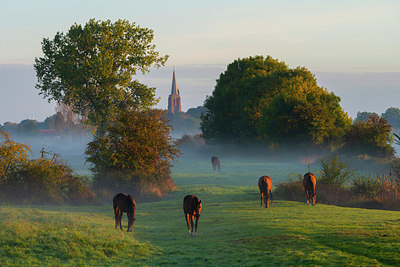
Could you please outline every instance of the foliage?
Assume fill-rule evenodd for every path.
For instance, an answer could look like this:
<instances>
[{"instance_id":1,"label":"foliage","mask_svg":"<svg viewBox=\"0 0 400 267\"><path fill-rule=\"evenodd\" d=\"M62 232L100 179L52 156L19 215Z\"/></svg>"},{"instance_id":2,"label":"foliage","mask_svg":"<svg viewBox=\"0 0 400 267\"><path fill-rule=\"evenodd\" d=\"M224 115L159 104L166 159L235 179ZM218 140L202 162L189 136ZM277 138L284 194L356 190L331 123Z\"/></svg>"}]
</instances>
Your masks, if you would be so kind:
<instances>
[{"instance_id":1,"label":"foliage","mask_svg":"<svg viewBox=\"0 0 400 267\"><path fill-rule=\"evenodd\" d=\"M396 145L400 145L400 136L395 133L393 133L394 137L394 141Z\"/></svg>"},{"instance_id":2,"label":"foliage","mask_svg":"<svg viewBox=\"0 0 400 267\"><path fill-rule=\"evenodd\" d=\"M13 168L7 175L1 185L0 191L4 200L19 203L28 203L39 204L37 203L58 204L66 203L73 204L92 204L96 203L95 196L88 186L89 181L84 177L74 175L71 167L67 165L59 159L58 155L54 154L51 158L47 158L47 153L43 149L41 158L27 161L23 164Z\"/></svg>"},{"instance_id":3,"label":"foliage","mask_svg":"<svg viewBox=\"0 0 400 267\"><path fill-rule=\"evenodd\" d=\"M392 160L391 165L391 170L393 173L394 178L399 185L400 183L400 158L396 157L396 158Z\"/></svg>"},{"instance_id":4,"label":"foliage","mask_svg":"<svg viewBox=\"0 0 400 267\"><path fill-rule=\"evenodd\" d=\"M259 134L266 136L275 141L280 143L287 142L294 144L301 142L314 144L318 145L326 143L335 143L344 135L351 122L347 115L339 105L340 98L317 85L315 77L309 71L304 68L297 68L289 72L289 78L286 78L276 94L271 97L270 102L263 107L260 122Z\"/></svg>"},{"instance_id":5,"label":"foliage","mask_svg":"<svg viewBox=\"0 0 400 267\"><path fill-rule=\"evenodd\" d=\"M153 106L157 101L155 97L155 88L149 88L132 78L139 70L143 73L148 72L151 66L159 67L165 64L168 56L160 57L152 42L154 35L152 30L140 27L125 20L119 20L113 23L109 20L105 21L97 21L92 19L83 26L78 24L73 25L66 34L58 32L53 39L45 38L42 42L43 57L35 58L34 66L38 80L36 87L45 98L62 102L73 107L74 112L86 118L88 124L94 127L98 127L98 133L102 135L108 123L120 110L124 110L130 107L145 108Z\"/></svg>"},{"instance_id":6,"label":"foliage","mask_svg":"<svg viewBox=\"0 0 400 267\"><path fill-rule=\"evenodd\" d=\"M146 185L152 184L160 187L160 191L167 191L173 188L161 188L172 181L169 176L170 172L171 162L175 161L180 154L177 142L170 135L171 126L167 124L166 117L166 112L154 109L144 111L132 110L120 114L110 125L105 136L97 136L93 141L89 143L86 152L87 162L91 163L91 169L94 174L94 185L99 187L110 186L116 190L122 188L131 188L132 190L139 191Z\"/></svg>"},{"instance_id":7,"label":"foliage","mask_svg":"<svg viewBox=\"0 0 400 267\"><path fill-rule=\"evenodd\" d=\"M378 114L374 112L357 112L357 116L354 120L354 124L356 122L367 122L371 116L378 116Z\"/></svg>"},{"instance_id":8,"label":"foliage","mask_svg":"<svg viewBox=\"0 0 400 267\"><path fill-rule=\"evenodd\" d=\"M395 177L385 177L385 175L381 176L383 177L377 177L377 181L379 185L377 189L378 193L378 200L385 209L396 210L400 210L400 184L397 178Z\"/></svg>"},{"instance_id":9,"label":"foliage","mask_svg":"<svg viewBox=\"0 0 400 267\"><path fill-rule=\"evenodd\" d=\"M18 124L16 129L18 134L20 135L31 136L37 136L39 131L38 121L34 120L27 119L22 121Z\"/></svg>"},{"instance_id":10,"label":"foliage","mask_svg":"<svg viewBox=\"0 0 400 267\"><path fill-rule=\"evenodd\" d=\"M352 154L357 154L364 153L373 156L382 157L386 157L390 158L394 157L394 148L390 145L391 137L391 131L392 127L387 122L385 119L376 115L372 115L367 122L356 122L352 125L348 131L345 136L345 141L343 149L344 152Z\"/></svg>"},{"instance_id":11,"label":"foliage","mask_svg":"<svg viewBox=\"0 0 400 267\"><path fill-rule=\"evenodd\" d=\"M352 170L346 160L344 160L340 157L338 153L337 153L326 159L325 158L321 159L321 168L319 172L319 176L318 183L330 185L334 185L341 186L347 183L355 174L355 170Z\"/></svg>"},{"instance_id":12,"label":"foliage","mask_svg":"<svg viewBox=\"0 0 400 267\"><path fill-rule=\"evenodd\" d=\"M199 106L195 108L189 108L186 113L189 116L193 118L200 119L202 114L203 114L207 113L207 109L203 106Z\"/></svg>"},{"instance_id":13,"label":"foliage","mask_svg":"<svg viewBox=\"0 0 400 267\"><path fill-rule=\"evenodd\" d=\"M42 148L42 156L38 159L30 159L29 154L31 151L27 145L13 141L9 133L0 130L0 134L3 140L0 146L0 195L2 200L20 203L48 203L52 204L69 203L71 204L96 203L95 196L88 186L89 182L85 177L74 175L71 167L66 164L59 159L58 155L54 154L51 158L47 158L48 154Z\"/></svg>"},{"instance_id":14,"label":"foliage","mask_svg":"<svg viewBox=\"0 0 400 267\"><path fill-rule=\"evenodd\" d=\"M215 140L220 141L237 141L242 142L260 139L270 142L288 142L320 144L340 138L351 122L347 115L339 105L340 98L317 85L315 77L306 68L289 69L286 64L270 57L257 56L236 60L228 66L226 71L220 75L212 95L206 98L204 105L208 112L202 115L201 127L205 139L209 141Z\"/></svg>"},{"instance_id":15,"label":"foliage","mask_svg":"<svg viewBox=\"0 0 400 267\"><path fill-rule=\"evenodd\" d=\"M369 175L359 175L354 177L351 182L351 189L353 193L353 194L361 196L367 196L368 198L372 198L376 196L379 192L380 184L377 180Z\"/></svg>"},{"instance_id":16,"label":"foliage","mask_svg":"<svg viewBox=\"0 0 400 267\"><path fill-rule=\"evenodd\" d=\"M4 131L0 131L0 137L2 138L2 142L0 144L0 184L4 180L9 173L19 168L27 163L29 159L29 153L31 153L30 147L27 145L13 141L9 133Z\"/></svg>"},{"instance_id":17,"label":"foliage","mask_svg":"<svg viewBox=\"0 0 400 267\"><path fill-rule=\"evenodd\" d=\"M274 190L274 197L292 201L296 201L303 202L305 198L303 185L301 181L297 180L289 179L288 181L279 183L276 186Z\"/></svg>"},{"instance_id":18,"label":"foliage","mask_svg":"<svg viewBox=\"0 0 400 267\"><path fill-rule=\"evenodd\" d=\"M400 129L400 109L398 108L390 107L392 108L388 108L382 115L383 118L386 119L389 124L395 129Z\"/></svg>"}]
</instances>

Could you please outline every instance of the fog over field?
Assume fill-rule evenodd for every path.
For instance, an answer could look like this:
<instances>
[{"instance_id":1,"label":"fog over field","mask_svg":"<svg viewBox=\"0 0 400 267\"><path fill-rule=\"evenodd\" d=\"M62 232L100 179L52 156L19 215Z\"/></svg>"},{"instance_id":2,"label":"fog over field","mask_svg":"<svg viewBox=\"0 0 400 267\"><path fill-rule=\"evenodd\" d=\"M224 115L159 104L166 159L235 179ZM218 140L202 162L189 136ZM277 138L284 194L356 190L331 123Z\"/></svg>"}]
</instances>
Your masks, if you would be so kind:
<instances>
[{"instance_id":1,"label":"fog over field","mask_svg":"<svg viewBox=\"0 0 400 267\"><path fill-rule=\"evenodd\" d=\"M389 107L399 107L398 100L400 96L400 72L367 72L363 73L347 72L321 72L310 70L315 74L318 84L326 88L341 97L341 106L354 119L359 111L375 112L381 114ZM39 95L39 91L35 87L36 79L33 65L0 65L0 112L0 123L3 124L8 121L15 122L30 118L42 121L47 117L54 114L55 103L49 103ZM183 65L175 67L177 85L181 95L183 111L202 105L207 95L211 95L220 74L226 70L226 65ZM160 69L153 69L144 76L139 75L138 79L149 86L157 88L156 92L160 100L157 108L166 109L168 99L171 89L173 66L167 66Z\"/></svg>"}]
</instances>

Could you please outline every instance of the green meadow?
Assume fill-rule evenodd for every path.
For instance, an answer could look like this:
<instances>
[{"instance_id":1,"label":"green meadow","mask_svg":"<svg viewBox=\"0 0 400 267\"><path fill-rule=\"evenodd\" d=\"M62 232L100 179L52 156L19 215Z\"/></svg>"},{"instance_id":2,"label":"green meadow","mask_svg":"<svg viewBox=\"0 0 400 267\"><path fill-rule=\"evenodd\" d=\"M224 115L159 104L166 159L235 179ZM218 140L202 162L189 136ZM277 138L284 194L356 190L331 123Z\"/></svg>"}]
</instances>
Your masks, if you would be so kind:
<instances>
[{"instance_id":1,"label":"green meadow","mask_svg":"<svg viewBox=\"0 0 400 267\"><path fill-rule=\"evenodd\" d=\"M127 217L123 217L124 231L114 229L114 217L111 203L103 206L23 206L4 204L0 206L0 266L21 265L71 265L75 266L96 265L132 265L149 266L172 265L229 265L246 266L289 265L314 266L371 266L400 265L400 212L347 208L318 204L313 207L301 203L275 199L274 205L269 209L261 208L257 185L258 178L262 175L270 175L274 184L285 180L290 173L303 173L307 171L307 164L225 160L221 159L222 169L220 173L214 173L209 160L180 160L173 169L173 174L178 190L165 198L151 202L138 203L134 232L126 233ZM183 197L188 194L195 194L202 200L203 208L198 227L198 236L193 238L188 234L182 208Z\"/></svg>"}]
</instances>

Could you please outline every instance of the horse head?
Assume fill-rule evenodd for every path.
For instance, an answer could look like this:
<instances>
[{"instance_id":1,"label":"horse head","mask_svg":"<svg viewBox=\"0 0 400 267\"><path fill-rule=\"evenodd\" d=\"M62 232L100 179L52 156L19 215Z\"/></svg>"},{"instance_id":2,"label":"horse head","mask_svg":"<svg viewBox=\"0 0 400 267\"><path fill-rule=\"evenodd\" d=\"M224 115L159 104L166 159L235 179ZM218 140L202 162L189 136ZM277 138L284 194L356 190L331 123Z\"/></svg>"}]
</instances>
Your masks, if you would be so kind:
<instances>
[{"instance_id":1,"label":"horse head","mask_svg":"<svg viewBox=\"0 0 400 267\"><path fill-rule=\"evenodd\" d=\"M201 199L196 206L195 211L196 216L200 216L202 208L202 206Z\"/></svg>"}]
</instances>

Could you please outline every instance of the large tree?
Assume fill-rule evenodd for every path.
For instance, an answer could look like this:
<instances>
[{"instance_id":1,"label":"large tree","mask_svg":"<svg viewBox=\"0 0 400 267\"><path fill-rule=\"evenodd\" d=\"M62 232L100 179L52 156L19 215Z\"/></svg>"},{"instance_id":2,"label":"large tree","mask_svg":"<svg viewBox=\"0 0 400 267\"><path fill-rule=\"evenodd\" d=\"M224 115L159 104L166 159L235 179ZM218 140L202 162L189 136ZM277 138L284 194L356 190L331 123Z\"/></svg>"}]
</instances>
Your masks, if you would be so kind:
<instances>
[{"instance_id":1,"label":"large tree","mask_svg":"<svg viewBox=\"0 0 400 267\"><path fill-rule=\"evenodd\" d=\"M159 67L165 64L168 56L160 56L152 43L154 35L152 30L138 26L125 20L119 20L113 23L109 21L98 21L92 19L83 26L78 24L73 25L66 34L58 32L52 40L47 38L43 39L42 43L43 57L36 58L34 66L38 80L36 87L44 97L58 102L62 102L73 107L74 112L86 118L89 125L96 127L98 135L103 135L106 128L110 121L119 111L131 108L149 108L158 102L155 96L155 88L150 88L134 79L133 77L138 71L143 73L148 72L151 66Z\"/></svg>"},{"instance_id":2,"label":"large tree","mask_svg":"<svg viewBox=\"0 0 400 267\"><path fill-rule=\"evenodd\" d=\"M382 115L383 118L387 120L390 125L392 125L393 128L397 130L400 129L400 110L399 108L391 107L392 108L388 108Z\"/></svg>"},{"instance_id":3,"label":"large tree","mask_svg":"<svg viewBox=\"0 0 400 267\"><path fill-rule=\"evenodd\" d=\"M345 142L342 151L352 154L362 154L362 153L373 156L381 157L385 157L392 158L395 152L393 147L391 145L392 140L391 134L392 126L388 124L387 120L375 114L369 117L368 121L359 121L354 123L349 129L345 136Z\"/></svg>"},{"instance_id":4,"label":"large tree","mask_svg":"<svg viewBox=\"0 0 400 267\"><path fill-rule=\"evenodd\" d=\"M202 117L201 127L206 140L214 140L219 141L226 140L243 142L247 141L262 140L280 143L290 141L319 144L332 140L343 134L346 128L350 126L351 122L347 115L339 105L340 98L318 86L315 77L305 68L290 69L286 64L271 57L256 56L236 60L228 66L226 71L220 75L212 95L207 97L204 106L208 109L208 113Z\"/></svg>"},{"instance_id":5,"label":"large tree","mask_svg":"<svg viewBox=\"0 0 400 267\"><path fill-rule=\"evenodd\" d=\"M172 128L167 122L167 114L163 111L155 109L150 109L145 111L132 110L119 113L115 120L110 124L107 130L107 135L103 136L96 136L94 140L88 144L88 148L86 152L87 161L92 164L91 169L94 175L94 185L98 191L108 190L113 194L120 190L129 188L130 190L151 193L156 192L148 192L149 188L160 193L171 190L174 184L170 176L170 171L171 163L176 160L180 153L179 147L177 141L172 139L170 132Z\"/></svg>"}]
</instances>

